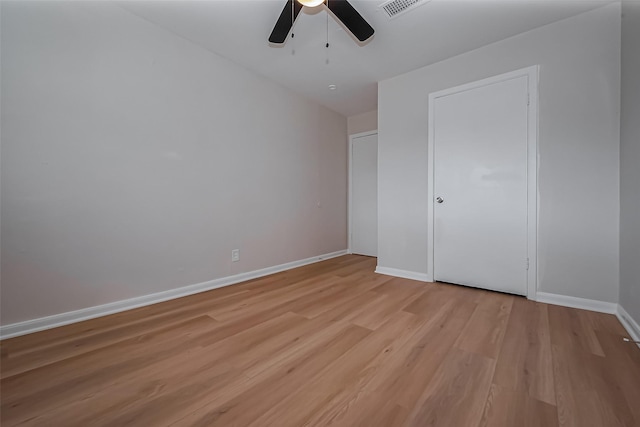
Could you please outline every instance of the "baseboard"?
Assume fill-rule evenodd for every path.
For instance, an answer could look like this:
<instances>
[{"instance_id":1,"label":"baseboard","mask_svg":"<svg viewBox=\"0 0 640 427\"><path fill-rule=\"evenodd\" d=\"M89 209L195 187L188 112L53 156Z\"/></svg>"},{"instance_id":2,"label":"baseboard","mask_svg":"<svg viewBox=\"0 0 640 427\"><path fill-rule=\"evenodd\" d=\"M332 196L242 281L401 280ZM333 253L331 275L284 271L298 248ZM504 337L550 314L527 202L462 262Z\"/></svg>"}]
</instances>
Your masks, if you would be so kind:
<instances>
[{"instance_id":1,"label":"baseboard","mask_svg":"<svg viewBox=\"0 0 640 427\"><path fill-rule=\"evenodd\" d=\"M377 266L375 272L381 274L397 277L409 279L426 282L430 281L427 274L404 270L392 268Z\"/></svg>"},{"instance_id":2,"label":"baseboard","mask_svg":"<svg viewBox=\"0 0 640 427\"><path fill-rule=\"evenodd\" d=\"M112 314L203 292L231 285L321 261L347 254L347 249L266 268L178 288L143 296L92 307L7 325L0 326L0 340L62 326Z\"/></svg>"},{"instance_id":3,"label":"baseboard","mask_svg":"<svg viewBox=\"0 0 640 427\"><path fill-rule=\"evenodd\" d=\"M562 295L542 292L537 292L536 299L537 302L563 306L568 307L588 310L598 312L612 314L616 314L618 309L618 304L614 303Z\"/></svg>"},{"instance_id":4,"label":"baseboard","mask_svg":"<svg viewBox=\"0 0 640 427\"><path fill-rule=\"evenodd\" d=\"M635 319L633 319L623 307L619 303L616 315L619 320L628 333L631 339L635 341L640 341L640 326ZM640 344L637 345L640 347Z\"/></svg>"}]
</instances>

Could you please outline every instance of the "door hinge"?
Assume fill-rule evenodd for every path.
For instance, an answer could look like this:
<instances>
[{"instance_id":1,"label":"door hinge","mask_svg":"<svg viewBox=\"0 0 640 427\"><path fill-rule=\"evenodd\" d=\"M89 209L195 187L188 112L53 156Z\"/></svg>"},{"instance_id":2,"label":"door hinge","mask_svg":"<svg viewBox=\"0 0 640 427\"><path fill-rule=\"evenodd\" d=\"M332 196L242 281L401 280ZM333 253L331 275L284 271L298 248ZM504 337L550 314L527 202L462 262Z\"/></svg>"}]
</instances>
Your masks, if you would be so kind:
<instances>
[{"instance_id":1,"label":"door hinge","mask_svg":"<svg viewBox=\"0 0 640 427\"><path fill-rule=\"evenodd\" d=\"M526 258L526 264L525 262L526 270L529 270L530 263L529 258Z\"/></svg>"},{"instance_id":2,"label":"door hinge","mask_svg":"<svg viewBox=\"0 0 640 427\"><path fill-rule=\"evenodd\" d=\"M527 94L527 106L531 105L530 104L530 94Z\"/></svg>"}]
</instances>

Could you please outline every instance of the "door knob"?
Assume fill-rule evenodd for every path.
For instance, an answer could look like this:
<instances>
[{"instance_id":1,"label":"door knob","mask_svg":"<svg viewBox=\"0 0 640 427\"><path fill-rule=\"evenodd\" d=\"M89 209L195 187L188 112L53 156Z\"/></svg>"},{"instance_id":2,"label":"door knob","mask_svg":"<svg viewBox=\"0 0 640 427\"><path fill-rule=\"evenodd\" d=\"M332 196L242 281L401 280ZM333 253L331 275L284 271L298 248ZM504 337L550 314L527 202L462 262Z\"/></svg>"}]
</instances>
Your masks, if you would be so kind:
<instances>
[{"instance_id":1,"label":"door knob","mask_svg":"<svg viewBox=\"0 0 640 427\"><path fill-rule=\"evenodd\" d=\"M440 197L437 197L436 200L437 203L443 203L444 199Z\"/></svg>"}]
</instances>

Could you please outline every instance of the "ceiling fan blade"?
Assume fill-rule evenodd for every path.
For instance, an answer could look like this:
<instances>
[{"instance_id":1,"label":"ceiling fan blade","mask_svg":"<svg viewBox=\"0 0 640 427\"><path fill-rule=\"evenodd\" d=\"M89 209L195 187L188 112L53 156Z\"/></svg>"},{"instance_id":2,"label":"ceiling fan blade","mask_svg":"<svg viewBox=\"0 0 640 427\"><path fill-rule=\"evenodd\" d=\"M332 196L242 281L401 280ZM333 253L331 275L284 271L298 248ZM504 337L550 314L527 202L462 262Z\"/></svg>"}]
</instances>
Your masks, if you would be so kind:
<instances>
[{"instance_id":1,"label":"ceiling fan blade","mask_svg":"<svg viewBox=\"0 0 640 427\"><path fill-rule=\"evenodd\" d=\"M328 0L327 5L328 9L333 13L338 20L342 22L347 29L362 43L374 35L374 30L367 22L353 7L347 0Z\"/></svg>"},{"instance_id":2,"label":"ceiling fan blade","mask_svg":"<svg viewBox=\"0 0 640 427\"><path fill-rule=\"evenodd\" d=\"M301 4L294 0L288 0L276 23L269 38L269 42L276 44L281 44L285 43L288 35L296 19L302 8Z\"/></svg>"}]
</instances>

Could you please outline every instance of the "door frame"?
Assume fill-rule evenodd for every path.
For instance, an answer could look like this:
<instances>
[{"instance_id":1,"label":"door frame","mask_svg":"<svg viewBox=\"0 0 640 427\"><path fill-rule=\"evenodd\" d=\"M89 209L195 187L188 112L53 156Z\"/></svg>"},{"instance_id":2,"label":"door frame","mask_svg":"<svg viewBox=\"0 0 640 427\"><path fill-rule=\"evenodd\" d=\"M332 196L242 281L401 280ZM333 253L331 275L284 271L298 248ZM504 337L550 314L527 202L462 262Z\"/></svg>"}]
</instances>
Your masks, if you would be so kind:
<instances>
[{"instance_id":1,"label":"door frame","mask_svg":"<svg viewBox=\"0 0 640 427\"><path fill-rule=\"evenodd\" d=\"M427 276L429 281L434 281L434 205L434 198L435 160L434 156L435 132L435 123L434 104L437 99L445 96L525 76L528 78L528 104L527 169L527 254L528 260L527 283L527 299L536 300L538 286L537 277L537 248L538 208L539 200L537 179L538 159L538 118L539 114L538 93L539 66L535 65L521 69L439 91L429 94L428 105L428 159L427 169L428 173L427 210L428 233L427 242L428 255L427 260Z\"/></svg>"},{"instance_id":2,"label":"door frame","mask_svg":"<svg viewBox=\"0 0 640 427\"><path fill-rule=\"evenodd\" d=\"M367 131L349 135L348 150L348 242L347 253L352 254L352 200L353 190L352 186L353 180L352 181L353 164L353 147L354 139L379 134L377 130Z\"/></svg>"}]
</instances>

